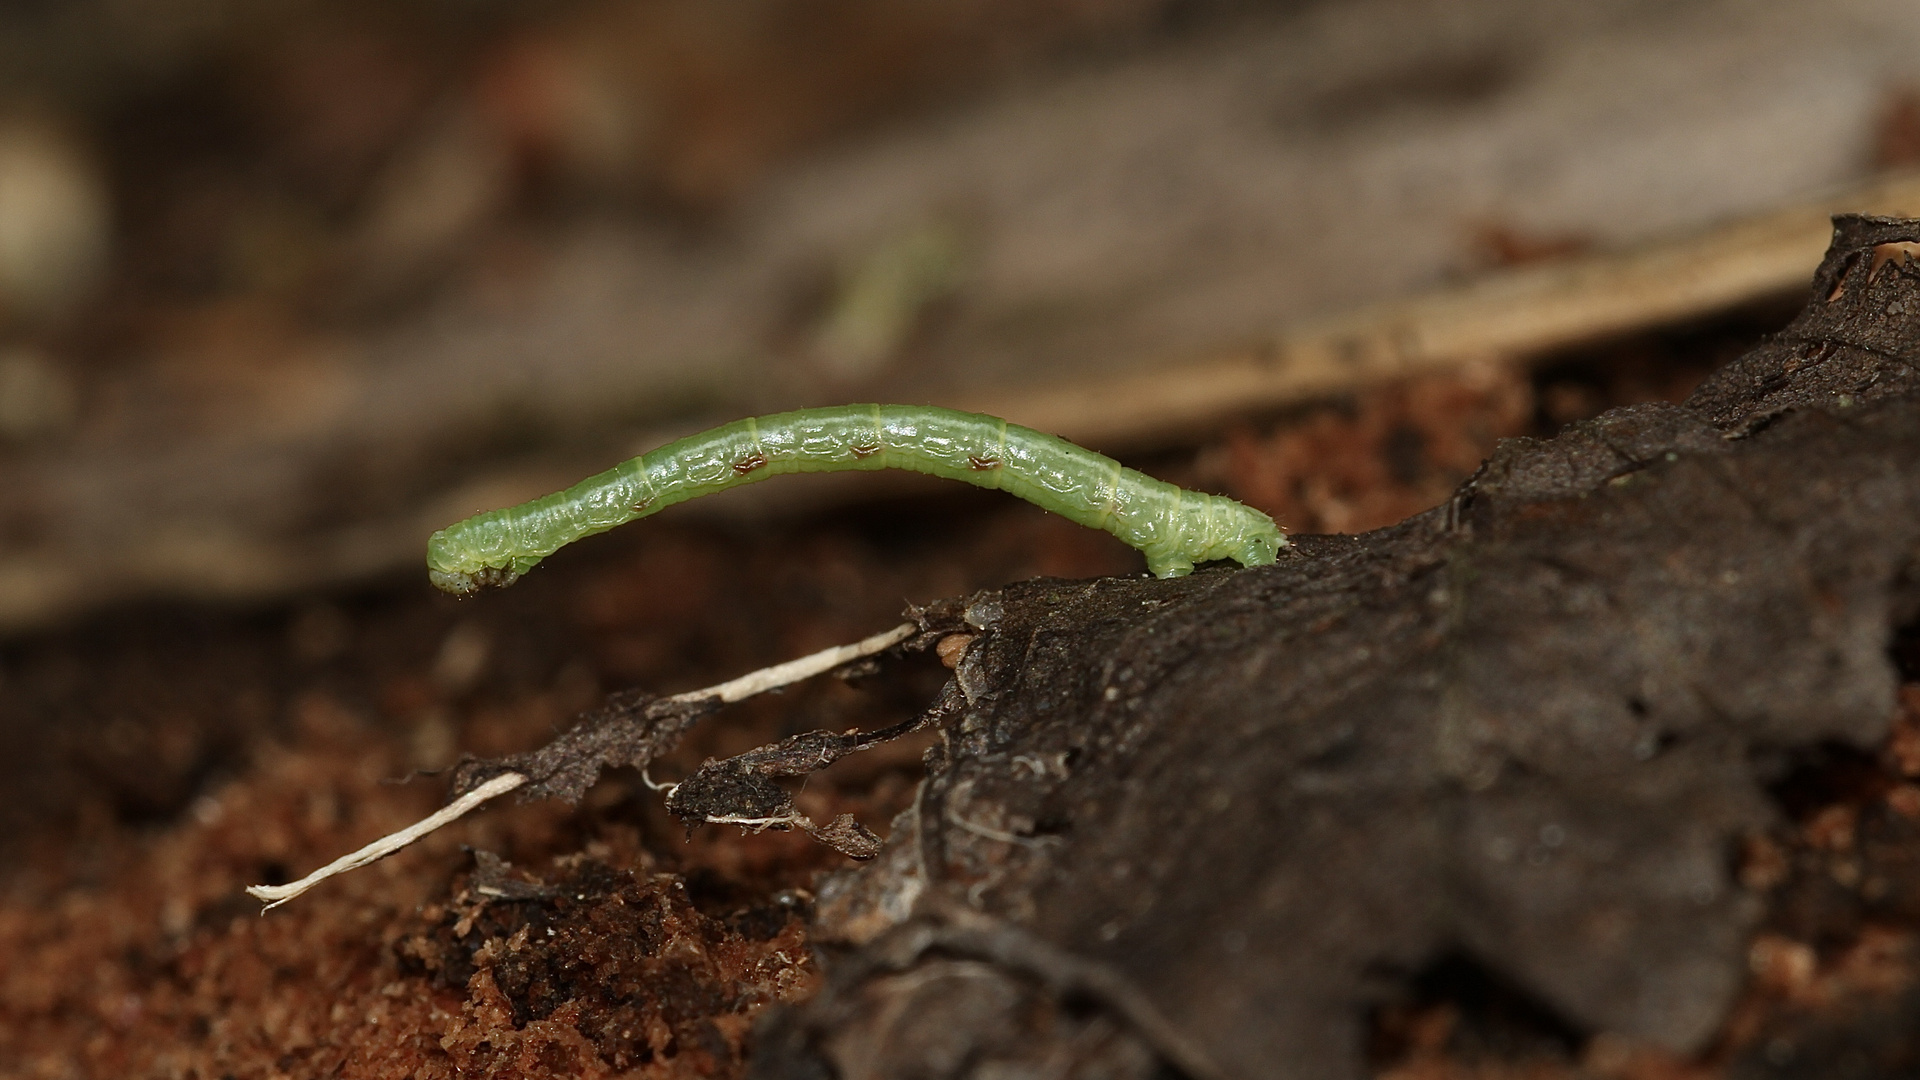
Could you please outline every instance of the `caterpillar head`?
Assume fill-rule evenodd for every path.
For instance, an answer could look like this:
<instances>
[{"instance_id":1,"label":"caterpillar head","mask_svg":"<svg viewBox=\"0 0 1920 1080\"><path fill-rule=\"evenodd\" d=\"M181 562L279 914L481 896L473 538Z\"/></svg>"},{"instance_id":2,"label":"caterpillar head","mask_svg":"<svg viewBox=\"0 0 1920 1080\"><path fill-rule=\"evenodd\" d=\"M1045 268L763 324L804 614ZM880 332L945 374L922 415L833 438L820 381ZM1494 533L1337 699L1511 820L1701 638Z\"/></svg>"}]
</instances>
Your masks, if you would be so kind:
<instances>
[{"instance_id":1,"label":"caterpillar head","mask_svg":"<svg viewBox=\"0 0 1920 1080\"><path fill-rule=\"evenodd\" d=\"M497 545L484 543L505 531L489 527L491 515L481 515L453 527L435 533L428 541L427 560L430 582L442 591L466 597L483 589L509 586L536 562L538 558L502 558ZM490 565L497 562L506 562L505 566Z\"/></svg>"},{"instance_id":2,"label":"caterpillar head","mask_svg":"<svg viewBox=\"0 0 1920 1080\"><path fill-rule=\"evenodd\" d=\"M1288 543L1286 536L1267 514L1246 505L1222 498L1217 503L1221 521L1209 538L1215 544L1205 555L1211 559L1231 559L1246 567L1270 565L1277 561L1278 551Z\"/></svg>"}]
</instances>

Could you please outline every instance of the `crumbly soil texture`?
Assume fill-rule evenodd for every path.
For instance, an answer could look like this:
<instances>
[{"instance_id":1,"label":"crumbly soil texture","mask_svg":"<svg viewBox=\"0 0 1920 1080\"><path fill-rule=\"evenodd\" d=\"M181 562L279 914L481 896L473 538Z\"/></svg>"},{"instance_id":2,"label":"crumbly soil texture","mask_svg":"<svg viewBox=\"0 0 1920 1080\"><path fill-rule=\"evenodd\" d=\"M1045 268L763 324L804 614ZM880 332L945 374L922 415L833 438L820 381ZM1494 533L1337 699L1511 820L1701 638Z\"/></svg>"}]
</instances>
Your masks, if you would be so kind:
<instances>
[{"instance_id":1,"label":"crumbly soil texture","mask_svg":"<svg viewBox=\"0 0 1920 1080\"><path fill-rule=\"evenodd\" d=\"M1920 223L1843 218L1807 308L1780 334L1715 368L1744 325L1606 346L1526 378L1509 369L1461 371L1243 424L1198 450L1138 464L1262 504L1299 535L1279 565L1153 581L1110 539L974 494L933 495L758 528L660 524L567 553L510 591L459 605L398 581L266 612L160 608L115 613L0 648L0 781L0 1076L519 1076L1866 1077L1920 1075L1920 272L1906 260ZM240 886L285 880L433 809L460 757L524 760L614 690L678 693L887 626L911 602L929 648L708 716L677 745L630 754L579 799L502 805L261 917ZM707 762L821 823L849 813L885 841L859 864L800 832L682 822L652 787L697 776ZM928 729L849 752L805 777L779 752L928 715Z\"/></svg>"}]
</instances>

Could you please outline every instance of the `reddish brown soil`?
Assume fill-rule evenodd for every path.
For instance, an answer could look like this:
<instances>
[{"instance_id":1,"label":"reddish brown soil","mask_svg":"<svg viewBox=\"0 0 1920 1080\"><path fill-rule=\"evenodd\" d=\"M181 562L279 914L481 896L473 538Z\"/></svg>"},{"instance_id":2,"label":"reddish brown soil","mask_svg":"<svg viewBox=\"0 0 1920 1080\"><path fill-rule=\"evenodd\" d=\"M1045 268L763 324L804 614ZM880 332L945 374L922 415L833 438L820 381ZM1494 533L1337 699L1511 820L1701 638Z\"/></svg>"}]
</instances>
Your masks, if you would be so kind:
<instances>
[{"instance_id":1,"label":"reddish brown soil","mask_svg":"<svg viewBox=\"0 0 1920 1080\"><path fill-rule=\"evenodd\" d=\"M375 867L349 875L262 917L240 887L294 876L434 808L443 780L394 781L457 756L528 750L612 688L689 689L891 625L902 606L1038 574L1077 576L1138 571L1133 552L1024 506L964 491L861 507L758 531L658 520L567 553L511 591L460 604L409 578L271 611L125 610L0 648L0 726L14 751L0 768L11 799L0 825L0 1077L739 1076L754 1015L769 1003L805 996L817 978L804 930L813 875L846 862L801 834L680 829L633 774L606 778L577 810L550 803L496 806ZM1787 826L1750 840L1738 873L1776 898L1766 931L1753 945L1754 984L1717 1047L1700 1062L1558 1032L1507 994L1437 977L1416 1002L1378 1018L1378 1064L1398 1080L1475 1076L1697 1077L1784 1055L1915 989L1920 945L1920 684L1896 735L1879 756L1839 753L1802 762L1780 786ZM1502 368L1433 377L1235 428L1197 451L1141 462L1169 477L1231 491L1303 529L1362 530L1437 503L1503 435L1521 434L1628 398L1682 394L1702 365L1663 363L1665 344L1640 342L1565 362L1532 382ZM932 656L892 666L857 687L825 680L733 709L703 724L656 779L799 729L882 726L925 706L946 674ZM806 783L801 808L818 821L849 810L878 831L911 799L922 741L856 755ZM1687 340L1684 352L1710 358L1718 344Z\"/></svg>"}]
</instances>

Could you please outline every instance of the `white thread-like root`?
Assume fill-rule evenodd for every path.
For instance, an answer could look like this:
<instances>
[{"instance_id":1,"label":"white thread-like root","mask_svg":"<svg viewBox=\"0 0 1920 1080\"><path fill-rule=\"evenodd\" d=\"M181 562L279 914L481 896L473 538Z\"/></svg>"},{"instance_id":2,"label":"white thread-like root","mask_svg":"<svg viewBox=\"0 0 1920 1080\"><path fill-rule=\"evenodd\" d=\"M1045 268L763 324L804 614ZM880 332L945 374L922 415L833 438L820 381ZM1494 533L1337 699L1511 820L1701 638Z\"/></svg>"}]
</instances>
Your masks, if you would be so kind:
<instances>
[{"instance_id":1,"label":"white thread-like root","mask_svg":"<svg viewBox=\"0 0 1920 1080\"><path fill-rule=\"evenodd\" d=\"M497 776L421 821L375 841L318 869L300 880L281 886L249 886L245 891L255 898L266 902L263 912L295 898L326 879L370 864L398 851L461 817L494 798L520 787L530 779L524 774L509 772Z\"/></svg>"},{"instance_id":2,"label":"white thread-like root","mask_svg":"<svg viewBox=\"0 0 1920 1080\"><path fill-rule=\"evenodd\" d=\"M733 824L756 833L778 826L796 826L804 829L812 826L811 818L796 813L777 817L749 817L730 815L706 816L703 821L712 824Z\"/></svg>"},{"instance_id":3,"label":"white thread-like root","mask_svg":"<svg viewBox=\"0 0 1920 1080\"><path fill-rule=\"evenodd\" d=\"M880 652L907 639L917 629L914 623L904 623L888 631L874 635L853 644L832 647L797 659L772 666L706 689L675 695L668 700L679 702L693 702L716 698L725 703L732 703L824 673L851 661Z\"/></svg>"},{"instance_id":4,"label":"white thread-like root","mask_svg":"<svg viewBox=\"0 0 1920 1080\"><path fill-rule=\"evenodd\" d=\"M248 886L245 892L264 903L263 913L298 896L327 879L370 864L399 851L487 803L530 782L530 777L518 772L503 773L418 822L379 839L320 868L297 881L277 886ZM801 658L775 665L712 687L673 696L666 700L687 703L717 699L723 703L732 703L822 674L849 662L882 651L909 638L916 630L915 624L907 623L852 644L832 647ZM769 825L777 823L775 818L753 823L743 819L736 823Z\"/></svg>"},{"instance_id":5,"label":"white thread-like root","mask_svg":"<svg viewBox=\"0 0 1920 1080\"><path fill-rule=\"evenodd\" d=\"M956 783L944 806L944 816L947 821L963 830L990 840L1025 847L1040 847L1062 842L1059 837L1051 835L1023 836L970 820L959 813L954 796L963 791L970 792L973 781L968 779Z\"/></svg>"}]
</instances>

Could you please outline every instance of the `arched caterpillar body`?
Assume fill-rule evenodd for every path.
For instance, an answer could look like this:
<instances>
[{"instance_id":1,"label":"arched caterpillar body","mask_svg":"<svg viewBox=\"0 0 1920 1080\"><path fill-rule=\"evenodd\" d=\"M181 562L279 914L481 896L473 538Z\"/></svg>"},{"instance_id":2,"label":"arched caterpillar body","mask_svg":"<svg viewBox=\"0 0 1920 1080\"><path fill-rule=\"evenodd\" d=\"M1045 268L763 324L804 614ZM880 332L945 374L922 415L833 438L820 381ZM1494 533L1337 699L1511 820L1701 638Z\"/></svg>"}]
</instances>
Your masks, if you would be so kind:
<instances>
[{"instance_id":1,"label":"arched caterpillar body","mask_svg":"<svg viewBox=\"0 0 1920 1080\"><path fill-rule=\"evenodd\" d=\"M1161 578L1187 574L1197 562L1230 558L1248 567L1273 563L1287 540L1269 516L1225 497L1183 490L1060 439L989 416L933 407L849 404L745 419L670 443L553 494L519 505L476 515L434 534L427 545L430 580L441 589L458 594L510 583L560 547L683 501L784 473L900 468L1003 490L1082 525L1105 530L1145 554L1149 570Z\"/></svg>"}]
</instances>

